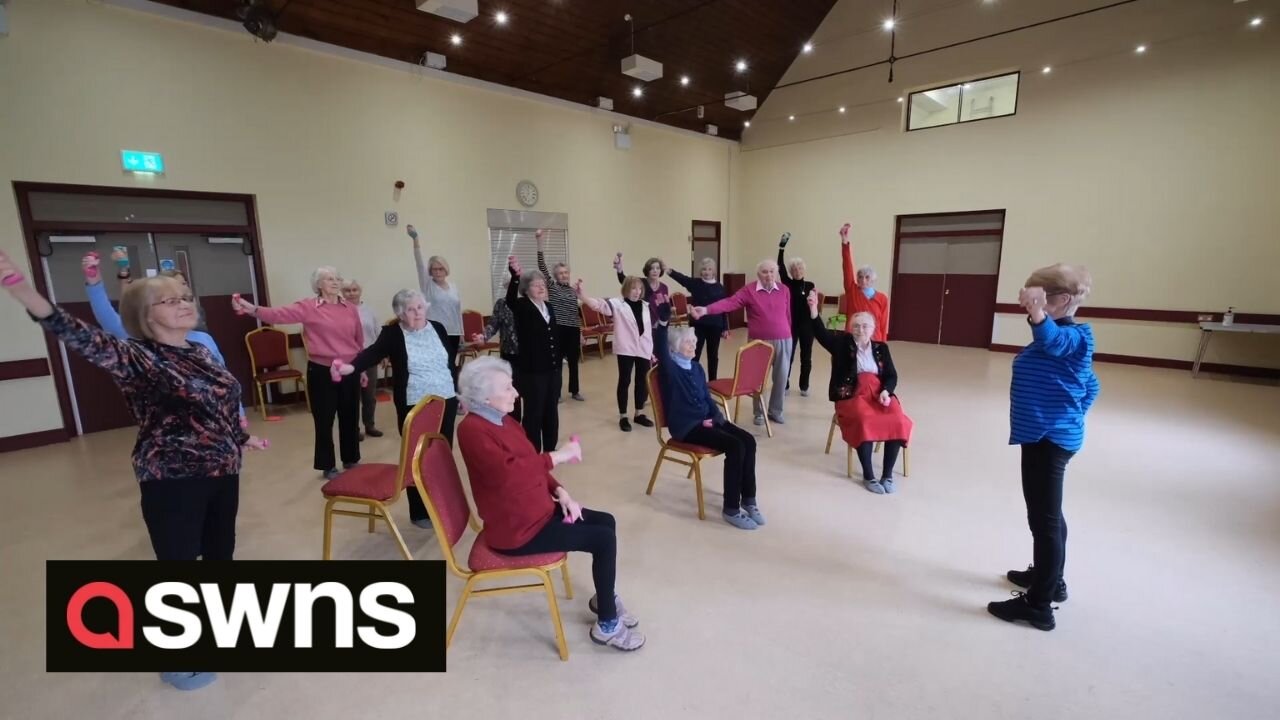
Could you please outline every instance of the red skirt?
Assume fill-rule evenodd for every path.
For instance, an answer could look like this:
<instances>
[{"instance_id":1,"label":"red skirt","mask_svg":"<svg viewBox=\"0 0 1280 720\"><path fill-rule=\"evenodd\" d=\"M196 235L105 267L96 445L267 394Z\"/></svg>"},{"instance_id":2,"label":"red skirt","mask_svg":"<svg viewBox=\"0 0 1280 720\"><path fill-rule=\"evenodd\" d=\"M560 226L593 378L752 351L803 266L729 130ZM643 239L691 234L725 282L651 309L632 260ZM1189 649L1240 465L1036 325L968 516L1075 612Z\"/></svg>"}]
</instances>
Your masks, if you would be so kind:
<instances>
[{"instance_id":1,"label":"red skirt","mask_svg":"<svg viewBox=\"0 0 1280 720\"><path fill-rule=\"evenodd\" d=\"M879 376L873 373L859 373L856 395L835 403L836 418L843 438L848 445L855 447L865 442L875 442L899 440L909 444L914 424L903 410L901 404L896 397L891 397L889 406L882 405L879 400L882 385Z\"/></svg>"}]
</instances>

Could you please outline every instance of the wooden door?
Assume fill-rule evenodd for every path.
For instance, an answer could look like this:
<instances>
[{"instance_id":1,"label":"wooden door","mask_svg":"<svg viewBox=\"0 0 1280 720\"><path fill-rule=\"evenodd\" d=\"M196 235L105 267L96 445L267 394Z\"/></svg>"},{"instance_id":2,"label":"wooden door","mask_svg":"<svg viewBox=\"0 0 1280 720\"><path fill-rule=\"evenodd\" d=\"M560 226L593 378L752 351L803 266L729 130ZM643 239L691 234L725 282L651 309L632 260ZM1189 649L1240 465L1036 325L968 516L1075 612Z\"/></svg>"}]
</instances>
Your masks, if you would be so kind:
<instances>
[{"instance_id":1,"label":"wooden door","mask_svg":"<svg viewBox=\"0 0 1280 720\"><path fill-rule=\"evenodd\" d=\"M943 297L945 290L947 248L945 239L929 238L907 238L899 240L898 259L890 299L890 340L938 344L942 313Z\"/></svg>"},{"instance_id":2,"label":"wooden door","mask_svg":"<svg viewBox=\"0 0 1280 720\"><path fill-rule=\"evenodd\" d=\"M942 315L938 342L942 344L986 349L990 347L995 313L1001 243L998 235L953 237L947 240L947 264L942 302Z\"/></svg>"},{"instance_id":3,"label":"wooden door","mask_svg":"<svg viewBox=\"0 0 1280 720\"><path fill-rule=\"evenodd\" d=\"M687 272L691 277L698 277L699 264L704 257L714 260L719 271L720 264L721 223L717 221L694 220L692 224L691 245L691 264Z\"/></svg>"}]
</instances>

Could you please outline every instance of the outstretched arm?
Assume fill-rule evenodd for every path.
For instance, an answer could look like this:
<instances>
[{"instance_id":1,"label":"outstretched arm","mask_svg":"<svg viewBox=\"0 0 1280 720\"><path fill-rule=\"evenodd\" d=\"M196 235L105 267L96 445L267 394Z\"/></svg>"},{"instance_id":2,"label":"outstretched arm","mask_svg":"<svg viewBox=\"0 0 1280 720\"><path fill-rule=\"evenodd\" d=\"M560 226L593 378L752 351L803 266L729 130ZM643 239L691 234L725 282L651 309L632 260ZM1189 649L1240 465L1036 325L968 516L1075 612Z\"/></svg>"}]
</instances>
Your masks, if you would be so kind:
<instances>
[{"instance_id":1,"label":"outstretched arm","mask_svg":"<svg viewBox=\"0 0 1280 720\"><path fill-rule=\"evenodd\" d=\"M612 317L613 313L611 304L605 300L591 297L584 292L583 287L583 282L580 278L574 285L575 292L580 300L589 307L605 316Z\"/></svg>"},{"instance_id":2,"label":"outstretched arm","mask_svg":"<svg viewBox=\"0 0 1280 720\"><path fill-rule=\"evenodd\" d=\"M857 282L851 244L848 238L850 226L847 222L839 231L842 245L842 261L843 291L851 297L854 293L858 292ZM852 304L849 309L852 314Z\"/></svg>"},{"instance_id":3,"label":"outstretched arm","mask_svg":"<svg viewBox=\"0 0 1280 720\"><path fill-rule=\"evenodd\" d=\"M430 276L423 258L420 246L418 233L413 225L408 225L406 229L413 242L413 251L418 279L421 290L425 295L428 291Z\"/></svg>"}]
</instances>

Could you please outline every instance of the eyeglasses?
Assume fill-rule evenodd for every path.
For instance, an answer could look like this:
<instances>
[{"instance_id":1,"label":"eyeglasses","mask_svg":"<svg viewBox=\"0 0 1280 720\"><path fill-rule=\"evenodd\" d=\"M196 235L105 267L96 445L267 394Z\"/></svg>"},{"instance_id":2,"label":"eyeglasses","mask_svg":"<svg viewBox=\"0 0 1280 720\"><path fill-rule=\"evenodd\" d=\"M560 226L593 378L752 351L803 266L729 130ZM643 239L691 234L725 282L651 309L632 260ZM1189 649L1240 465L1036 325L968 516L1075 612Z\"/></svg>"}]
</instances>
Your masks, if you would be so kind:
<instances>
[{"instance_id":1,"label":"eyeglasses","mask_svg":"<svg viewBox=\"0 0 1280 720\"><path fill-rule=\"evenodd\" d=\"M177 307L180 303L194 304L195 298L191 295L184 295L180 296L166 298L152 304L153 308L155 306L165 305L171 307Z\"/></svg>"}]
</instances>

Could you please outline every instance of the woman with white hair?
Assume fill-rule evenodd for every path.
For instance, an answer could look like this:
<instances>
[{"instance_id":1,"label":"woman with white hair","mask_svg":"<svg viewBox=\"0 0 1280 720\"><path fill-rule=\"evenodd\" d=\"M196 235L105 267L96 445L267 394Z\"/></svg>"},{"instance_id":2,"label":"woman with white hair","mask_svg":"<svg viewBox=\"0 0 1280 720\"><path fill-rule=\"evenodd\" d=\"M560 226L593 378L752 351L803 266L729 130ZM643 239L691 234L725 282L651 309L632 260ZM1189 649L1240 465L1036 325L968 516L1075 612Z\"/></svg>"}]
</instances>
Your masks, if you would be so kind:
<instances>
[{"instance_id":1,"label":"woman with white hair","mask_svg":"<svg viewBox=\"0 0 1280 720\"><path fill-rule=\"evenodd\" d=\"M728 292L718 279L718 269L715 259L705 257L698 262L698 279L691 278L674 269L669 269L669 275L689 291L691 306L706 306L725 298ZM727 317L723 315L707 315L693 321L693 328L697 339L694 356L694 362L700 362L704 344L707 350L707 377L713 379L717 378L718 368L718 352L721 339L727 338L729 331Z\"/></svg>"},{"instance_id":2,"label":"woman with white hair","mask_svg":"<svg viewBox=\"0 0 1280 720\"><path fill-rule=\"evenodd\" d=\"M913 425L895 395L898 376L887 344L873 340L876 321L869 313L857 313L852 319L853 333L828 330L819 317L816 291L809 296L809 312L815 338L832 356L832 369L828 398L835 404L836 420L845 442L856 451L860 461L866 490L876 494L892 494L895 490L893 472L899 453L910 441ZM877 442L884 442L884 456L881 476L877 480L872 465L873 446Z\"/></svg>"},{"instance_id":3,"label":"woman with white hair","mask_svg":"<svg viewBox=\"0 0 1280 720\"><path fill-rule=\"evenodd\" d=\"M754 530L766 523L756 500L756 442L754 436L726 419L711 395L702 368L693 361L696 342L694 330L687 328L671 328L669 335L668 361L659 365L664 415L672 438L685 443L721 451L724 456L724 506L722 515L726 522L740 529Z\"/></svg>"},{"instance_id":4,"label":"woman with white hair","mask_svg":"<svg viewBox=\"0 0 1280 720\"><path fill-rule=\"evenodd\" d=\"M540 272L533 270L522 273L514 256L509 256L508 265L512 280L507 286L506 303L511 312L520 350L515 359L517 384L525 400L521 420L530 441L537 450L549 452L558 445L558 402L562 379L561 371L562 350L559 344L558 324L554 308L549 304L547 284Z\"/></svg>"},{"instance_id":5,"label":"woman with white hair","mask_svg":"<svg viewBox=\"0 0 1280 720\"><path fill-rule=\"evenodd\" d=\"M1067 592L1064 574L1067 527L1062 511L1066 465L1083 445L1085 417L1099 393L1099 382L1092 368L1094 341L1089 324L1076 324L1073 316L1091 290L1092 277L1084 267L1058 264L1034 270L1019 293L1019 304L1026 309L1033 340L1014 358L1011 387L1011 431L1009 443L1021 446L1021 479L1028 523L1033 537L1033 564L1024 571L1010 570L1006 578L1028 591L1014 593L1014 599L988 604L989 613L1007 622L1025 621L1039 630L1050 631L1056 626L1052 602L1066 602Z\"/></svg>"},{"instance_id":6,"label":"woman with white hair","mask_svg":"<svg viewBox=\"0 0 1280 720\"><path fill-rule=\"evenodd\" d=\"M852 248L848 235L851 225L846 222L839 230L842 246L843 287L846 300L846 332L852 332L854 314L862 312L869 313L874 320L875 328L874 341L882 343L887 342L889 329L889 297L875 289L876 273L872 266L866 265L855 269Z\"/></svg>"},{"instance_id":7,"label":"woman with white hair","mask_svg":"<svg viewBox=\"0 0 1280 720\"><path fill-rule=\"evenodd\" d=\"M362 301L363 286L355 279L345 279L342 285L342 293L344 298L357 308L361 321L364 343L366 349L376 341L381 330L381 324L369 306ZM378 367L376 364L363 371L364 378L361 382L360 400L361 404L361 416L366 430L359 436L362 441L366 434L372 437L383 437L383 432L376 428L376 418Z\"/></svg>"},{"instance_id":8,"label":"woman with white hair","mask_svg":"<svg viewBox=\"0 0 1280 720\"><path fill-rule=\"evenodd\" d=\"M783 234L780 239L777 259L781 280L791 293L791 317L793 341L788 367L787 390L790 390L790 372L794 364L797 347L799 348L801 359L799 386L801 396L808 396L812 366L812 354L814 338L807 312L807 298L815 289L814 283L805 280L806 264L802 258L793 257L788 264L784 258L786 246L790 239L790 232Z\"/></svg>"},{"instance_id":9,"label":"woman with white hair","mask_svg":"<svg viewBox=\"0 0 1280 720\"><path fill-rule=\"evenodd\" d=\"M463 331L461 302L457 287L449 281L450 267L446 259L439 255L433 255L424 263L419 241L419 236L413 225L408 225L406 229L413 242L413 250L420 288L428 307L428 319L444 326L448 334L448 343L451 367L454 367L454 376L456 380L457 369L455 365Z\"/></svg>"},{"instance_id":10,"label":"woman with white hair","mask_svg":"<svg viewBox=\"0 0 1280 720\"><path fill-rule=\"evenodd\" d=\"M633 630L640 621L627 612L615 590L617 542L615 518L611 514L583 508L553 476L551 470L562 463L582 461L582 449L575 439L559 450L538 451L515 420L509 416L519 395L512 383L511 366L503 360L483 356L466 364L459 375L459 390L467 415L458 425L458 440L478 513L484 525L482 539L491 548L504 555L529 555L557 552L589 552L592 556L592 576L596 592L587 605L598 616L590 631L592 642L625 651L637 650L646 642L643 635Z\"/></svg>"},{"instance_id":11,"label":"woman with white hair","mask_svg":"<svg viewBox=\"0 0 1280 720\"><path fill-rule=\"evenodd\" d=\"M447 332L441 323L428 320L428 307L421 293L412 289L403 289L395 294L391 307L400 322L382 327L377 339L349 364L335 362L335 368L344 376L374 368L384 359L389 359L392 367L394 404L397 414L397 427L403 435L404 422L411 408L426 396L436 396L446 400L441 433L452 444L458 404L447 347ZM430 528L428 513L417 492L409 492L410 519L415 526Z\"/></svg>"},{"instance_id":12,"label":"woman with white hair","mask_svg":"<svg viewBox=\"0 0 1280 720\"><path fill-rule=\"evenodd\" d=\"M331 381L331 366L335 360L349 364L364 347L364 335L359 312L341 293L341 279L337 270L330 266L322 266L313 271L310 282L315 296L278 308L258 306L237 296L232 301L233 309L271 324L301 324L303 339L308 351L307 386L314 426L314 446L313 465L329 481L338 475L332 434L335 414L339 425L339 451L344 469L349 469L360 462L359 419L359 400L360 384L355 377L349 377L336 384Z\"/></svg>"}]
</instances>

